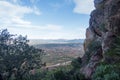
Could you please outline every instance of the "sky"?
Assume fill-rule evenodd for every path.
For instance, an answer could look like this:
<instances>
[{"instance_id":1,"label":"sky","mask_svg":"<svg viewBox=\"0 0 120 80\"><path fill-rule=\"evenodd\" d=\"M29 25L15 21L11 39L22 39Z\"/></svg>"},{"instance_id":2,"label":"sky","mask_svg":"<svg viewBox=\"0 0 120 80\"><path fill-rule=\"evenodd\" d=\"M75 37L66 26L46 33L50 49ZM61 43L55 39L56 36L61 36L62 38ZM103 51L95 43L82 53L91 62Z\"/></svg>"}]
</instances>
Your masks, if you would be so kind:
<instances>
[{"instance_id":1,"label":"sky","mask_svg":"<svg viewBox=\"0 0 120 80\"><path fill-rule=\"evenodd\" d=\"M28 39L84 39L85 37L86 28L89 26L89 20L91 11L95 9L94 8L93 0L0 0L0 29L6 29L6 27L11 34L23 35L23 36L27 35Z\"/></svg>"}]
</instances>

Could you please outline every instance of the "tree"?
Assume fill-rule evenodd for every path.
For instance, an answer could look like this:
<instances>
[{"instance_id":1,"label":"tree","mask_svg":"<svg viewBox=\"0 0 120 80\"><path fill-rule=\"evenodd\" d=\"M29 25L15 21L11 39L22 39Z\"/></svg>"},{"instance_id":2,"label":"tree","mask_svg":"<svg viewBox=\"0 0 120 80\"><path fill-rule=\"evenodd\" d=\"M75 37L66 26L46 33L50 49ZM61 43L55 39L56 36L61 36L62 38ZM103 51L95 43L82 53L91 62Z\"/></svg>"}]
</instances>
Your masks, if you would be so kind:
<instances>
[{"instance_id":1,"label":"tree","mask_svg":"<svg viewBox=\"0 0 120 80\"><path fill-rule=\"evenodd\" d=\"M21 79L24 78L28 75L30 70L34 68L34 69L39 68L42 66L42 62L41 59L44 52L43 50L34 48L33 46L29 46L28 44L29 40L27 40L27 37L13 35L9 33L7 29L5 29L0 31L0 73L2 74L5 79L9 80L11 78L19 80L23 80Z\"/></svg>"}]
</instances>

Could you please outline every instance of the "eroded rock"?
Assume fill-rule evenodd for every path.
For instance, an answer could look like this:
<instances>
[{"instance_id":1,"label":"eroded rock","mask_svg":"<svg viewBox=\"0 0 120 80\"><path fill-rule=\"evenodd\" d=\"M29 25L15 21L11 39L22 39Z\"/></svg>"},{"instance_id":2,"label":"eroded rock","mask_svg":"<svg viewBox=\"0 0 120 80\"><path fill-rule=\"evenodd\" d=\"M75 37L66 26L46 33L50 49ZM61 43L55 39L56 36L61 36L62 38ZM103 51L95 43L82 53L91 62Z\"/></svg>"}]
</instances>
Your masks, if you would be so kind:
<instances>
[{"instance_id":1,"label":"eroded rock","mask_svg":"<svg viewBox=\"0 0 120 80\"><path fill-rule=\"evenodd\" d=\"M80 69L81 73L83 73L86 77L86 78L90 79L95 70L97 66L101 61L105 61L109 63L114 63L119 61L120 59L120 57L118 56L111 56L108 54L107 53L110 49L111 51L113 47L112 47L115 43L116 38L119 37L120 37L120 0L94 0L94 2L96 9L91 13L90 24L89 23L89 28L87 28L86 33L86 38L84 44L85 55L83 56L82 61L82 65L83 63L81 70ZM90 46L91 43L95 43L97 41L101 43L96 45L100 45L98 46L94 46L95 44L92 46ZM113 53L111 54L116 54L114 53ZM94 48L91 48L92 47Z\"/></svg>"}]
</instances>

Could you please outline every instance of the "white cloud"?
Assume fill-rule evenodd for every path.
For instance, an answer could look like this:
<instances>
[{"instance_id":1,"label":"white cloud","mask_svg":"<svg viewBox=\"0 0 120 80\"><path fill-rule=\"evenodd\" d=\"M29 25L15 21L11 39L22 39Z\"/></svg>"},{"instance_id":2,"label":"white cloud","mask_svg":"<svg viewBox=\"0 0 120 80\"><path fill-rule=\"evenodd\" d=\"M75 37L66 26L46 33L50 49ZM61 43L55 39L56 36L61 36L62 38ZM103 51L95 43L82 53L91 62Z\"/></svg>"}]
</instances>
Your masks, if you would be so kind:
<instances>
[{"instance_id":1,"label":"white cloud","mask_svg":"<svg viewBox=\"0 0 120 80\"><path fill-rule=\"evenodd\" d=\"M69 31L65 30L59 31L41 31L43 30L39 31L36 30L34 33L28 33L31 35L27 37L31 39L84 39L85 38L85 34L82 30L80 34L80 31Z\"/></svg>"},{"instance_id":2,"label":"white cloud","mask_svg":"<svg viewBox=\"0 0 120 80\"><path fill-rule=\"evenodd\" d=\"M75 6L74 11L75 13L86 14L90 14L91 12L94 8L94 4L93 1L95 0L74 0Z\"/></svg>"},{"instance_id":3,"label":"white cloud","mask_svg":"<svg viewBox=\"0 0 120 80\"><path fill-rule=\"evenodd\" d=\"M85 33L86 29L82 28L74 28L74 30L68 30L63 28L61 29L53 30L55 29L51 30L43 30L37 29L32 29L36 32L33 34L31 34L30 38L28 35L29 38L38 39L76 39L74 38L79 39L81 38L82 39L86 38L85 37ZM49 27L47 28L49 29Z\"/></svg>"},{"instance_id":4,"label":"white cloud","mask_svg":"<svg viewBox=\"0 0 120 80\"><path fill-rule=\"evenodd\" d=\"M61 25L47 24L48 25L38 26L30 25L26 25L26 26L25 28L23 24L23 26L21 25L14 25L18 28L14 28L14 26L12 27L8 26L8 30L13 34L19 34L24 35L22 36L28 35L28 38L31 39L76 39L74 38L79 39L79 38L84 39L85 37L85 29L83 28L74 28L74 30L70 30L63 28L65 27Z\"/></svg>"},{"instance_id":5,"label":"white cloud","mask_svg":"<svg viewBox=\"0 0 120 80\"><path fill-rule=\"evenodd\" d=\"M73 0L66 0L64 1L68 4L71 4Z\"/></svg>"},{"instance_id":6,"label":"white cloud","mask_svg":"<svg viewBox=\"0 0 120 80\"><path fill-rule=\"evenodd\" d=\"M12 2L16 3L18 0L12 0Z\"/></svg>"},{"instance_id":7,"label":"white cloud","mask_svg":"<svg viewBox=\"0 0 120 80\"><path fill-rule=\"evenodd\" d=\"M32 30L33 30L37 31L35 30L44 31L42 30L46 31L50 31L48 32L55 31L53 32L61 31L63 28L64 27L60 25L50 24L45 24L47 25L40 26L30 25L26 25L26 28L28 28ZM24 29L24 24L23 27ZM22 26L21 24L20 26ZM19 25L18 26L19 28Z\"/></svg>"},{"instance_id":8,"label":"white cloud","mask_svg":"<svg viewBox=\"0 0 120 80\"><path fill-rule=\"evenodd\" d=\"M22 25L23 24L19 25L17 24L13 24L9 26L5 26L1 27L2 29L6 28L13 34L19 34L24 35L22 36L28 35L28 38L35 39L55 39L65 37L62 35L66 35L62 32L64 30L62 25L48 24L39 26L33 25L29 24L31 25L28 24L24 25L26 24Z\"/></svg>"},{"instance_id":9,"label":"white cloud","mask_svg":"<svg viewBox=\"0 0 120 80\"><path fill-rule=\"evenodd\" d=\"M41 25L39 26L30 24L29 22L24 24L23 25L21 21L21 24L13 24L7 27L14 27L15 29L15 27L23 29L29 29L37 31L36 30L42 31L42 30L46 31L44 30L49 31L59 31L63 29L63 26L59 25L51 24ZM19 22L20 22L20 21L19 20Z\"/></svg>"},{"instance_id":10,"label":"white cloud","mask_svg":"<svg viewBox=\"0 0 120 80\"><path fill-rule=\"evenodd\" d=\"M33 38L38 38L36 37L40 38L41 35L44 39L43 35L44 36L46 37L49 36L50 33L54 32L56 33L62 30L63 26L59 25L51 24L42 25L38 26L39 25L33 25L33 23L29 21L25 20L24 19L25 15L28 14L33 14L40 15L41 13L37 7L35 6L31 7L33 8L26 6L21 6L18 4L11 3L6 1L0 1L0 7L1 5L0 10L0 28L5 29L3 28L7 28L12 34L17 34L28 35L28 37ZM13 1L16 2L16 0ZM52 34L51 36L53 37Z\"/></svg>"},{"instance_id":11,"label":"white cloud","mask_svg":"<svg viewBox=\"0 0 120 80\"><path fill-rule=\"evenodd\" d=\"M38 2L39 1L41 0L30 0L31 4L32 2L33 4Z\"/></svg>"},{"instance_id":12,"label":"white cloud","mask_svg":"<svg viewBox=\"0 0 120 80\"><path fill-rule=\"evenodd\" d=\"M63 8L63 4L57 3L51 3L49 5L55 10L59 10L62 6Z\"/></svg>"},{"instance_id":13,"label":"white cloud","mask_svg":"<svg viewBox=\"0 0 120 80\"><path fill-rule=\"evenodd\" d=\"M36 6L34 6L33 9L35 14L37 15L41 15L42 14Z\"/></svg>"},{"instance_id":14,"label":"white cloud","mask_svg":"<svg viewBox=\"0 0 120 80\"><path fill-rule=\"evenodd\" d=\"M17 5L19 4L16 5L6 1L0 1L0 7L1 5L0 10L0 22L1 24L12 25L12 24L25 25L31 24L31 22L29 21L24 20L25 13L26 14L33 14L40 15L41 14L39 10L38 11L37 7L31 8L32 7L23 6Z\"/></svg>"},{"instance_id":15,"label":"white cloud","mask_svg":"<svg viewBox=\"0 0 120 80\"><path fill-rule=\"evenodd\" d=\"M49 30L58 31L62 30L63 26L60 25L48 24L44 26L43 25L43 29Z\"/></svg>"},{"instance_id":16,"label":"white cloud","mask_svg":"<svg viewBox=\"0 0 120 80\"><path fill-rule=\"evenodd\" d=\"M17 4L22 3L22 1L25 2L23 1L25 0L7 0L12 2L15 3L19 3ZM41 0L28 0L30 3L34 4L38 2L39 1ZM5 1L6 0L4 0L4 1Z\"/></svg>"},{"instance_id":17,"label":"white cloud","mask_svg":"<svg viewBox=\"0 0 120 80\"><path fill-rule=\"evenodd\" d=\"M12 24L13 23L16 23L18 25L30 25L31 23L31 22L23 20L16 16L15 17L11 19Z\"/></svg>"},{"instance_id":18,"label":"white cloud","mask_svg":"<svg viewBox=\"0 0 120 80\"><path fill-rule=\"evenodd\" d=\"M35 6L31 7L33 8L26 6L21 6L18 4L11 3L6 1L7 0L3 0L1 1L0 2L0 28L5 29L3 28L7 28L12 34L15 34L28 35L28 38L34 38L38 39L36 38L45 39L63 39L61 38L67 39L80 38L84 38L84 37L83 33L84 34L83 30L73 29L75 30L67 30L63 28L65 27L61 25L51 24L42 25L38 26L39 25L33 25L33 23L29 21L24 19L25 15L28 14L33 14L40 15L41 13L37 7ZM12 0L15 2L18 0Z\"/></svg>"},{"instance_id":19,"label":"white cloud","mask_svg":"<svg viewBox=\"0 0 120 80\"><path fill-rule=\"evenodd\" d=\"M33 3L37 0L30 0L31 3Z\"/></svg>"}]
</instances>

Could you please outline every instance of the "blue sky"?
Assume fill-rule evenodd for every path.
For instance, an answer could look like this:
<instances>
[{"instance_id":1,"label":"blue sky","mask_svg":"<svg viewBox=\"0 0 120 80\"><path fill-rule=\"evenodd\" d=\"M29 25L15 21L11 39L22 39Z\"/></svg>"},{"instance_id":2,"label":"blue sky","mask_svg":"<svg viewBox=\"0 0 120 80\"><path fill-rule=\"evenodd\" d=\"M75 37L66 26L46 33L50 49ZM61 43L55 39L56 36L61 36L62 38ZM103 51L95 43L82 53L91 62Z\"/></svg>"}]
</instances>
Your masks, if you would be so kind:
<instances>
[{"instance_id":1,"label":"blue sky","mask_svg":"<svg viewBox=\"0 0 120 80\"><path fill-rule=\"evenodd\" d=\"M0 29L2 29L6 28L13 34L20 34L24 36L27 35L29 39L81 39L85 38L85 33L86 29L89 25L89 18L90 12L94 9L93 0L0 0Z\"/></svg>"}]
</instances>

